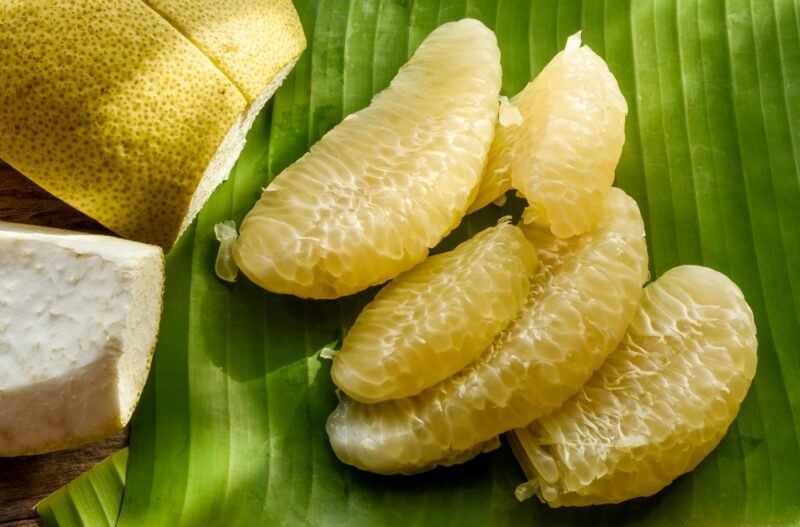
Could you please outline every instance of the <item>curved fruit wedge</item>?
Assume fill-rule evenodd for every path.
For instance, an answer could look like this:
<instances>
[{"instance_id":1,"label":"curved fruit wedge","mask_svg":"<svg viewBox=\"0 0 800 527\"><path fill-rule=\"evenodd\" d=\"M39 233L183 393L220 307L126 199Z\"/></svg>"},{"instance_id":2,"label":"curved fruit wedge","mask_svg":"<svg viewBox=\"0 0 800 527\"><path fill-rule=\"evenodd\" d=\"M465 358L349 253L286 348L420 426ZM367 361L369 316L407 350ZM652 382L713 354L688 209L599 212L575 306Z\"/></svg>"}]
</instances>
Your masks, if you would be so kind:
<instances>
[{"instance_id":1,"label":"curved fruit wedge","mask_svg":"<svg viewBox=\"0 0 800 527\"><path fill-rule=\"evenodd\" d=\"M526 301L537 262L535 250L518 227L504 223L483 231L449 252L433 256L385 286L359 316L344 340L341 350L336 355L331 369L334 383L352 398L369 403L415 395L424 389L453 375L475 359L491 344L494 337L514 319Z\"/></svg>"},{"instance_id":2,"label":"curved fruit wedge","mask_svg":"<svg viewBox=\"0 0 800 527\"><path fill-rule=\"evenodd\" d=\"M285 170L271 183L244 222L233 254L242 271L253 281L271 291L313 298L337 298L389 280L424 260L430 249L457 225L474 197L494 131L501 74L499 52L494 34L478 21L467 19L440 26L424 41L386 90L376 95L369 107L346 118L311 148L310 152Z\"/></svg>"},{"instance_id":3,"label":"curved fruit wedge","mask_svg":"<svg viewBox=\"0 0 800 527\"><path fill-rule=\"evenodd\" d=\"M531 481L517 488L520 499L535 493L552 507L623 502L627 499L654 494L682 474L691 470L717 445L736 416L755 373L757 341L752 313L737 285L723 275L705 267L683 266L672 269L646 288L640 306L621 345L575 396L558 411L512 434L515 452Z\"/></svg>"},{"instance_id":4,"label":"curved fruit wedge","mask_svg":"<svg viewBox=\"0 0 800 527\"><path fill-rule=\"evenodd\" d=\"M532 281L529 302L519 315L481 357L455 375L413 397L374 404L363 404L344 396L328 420L327 429L333 450L343 462L377 473L412 473L464 461L480 452L483 444L505 431L522 426L555 409L576 392L621 340L636 309L647 274L647 254L642 220L635 201L616 188L611 190L607 217L590 233L567 240L557 239L544 229L531 228L532 241L542 266Z\"/></svg>"},{"instance_id":5,"label":"curved fruit wedge","mask_svg":"<svg viewBox=\"0 0 800 527\"><path fill-rule=\"evenodd\" d=\"M615 169L620 157L624 141L624 128L627 106L614 77L603 60L587 46L581 46L579 33L569 38L565 49L553 58L543 71L510 102L522 116L522 124L499 124L490 152L488 165L478 195L469 211L477 210L498 198L512 186L520 191L531 204L525 215L525 221L548 225L557 237L570 237L590 230L602 215L607 191L613 182Z\"/></svg>"}]
</instances>

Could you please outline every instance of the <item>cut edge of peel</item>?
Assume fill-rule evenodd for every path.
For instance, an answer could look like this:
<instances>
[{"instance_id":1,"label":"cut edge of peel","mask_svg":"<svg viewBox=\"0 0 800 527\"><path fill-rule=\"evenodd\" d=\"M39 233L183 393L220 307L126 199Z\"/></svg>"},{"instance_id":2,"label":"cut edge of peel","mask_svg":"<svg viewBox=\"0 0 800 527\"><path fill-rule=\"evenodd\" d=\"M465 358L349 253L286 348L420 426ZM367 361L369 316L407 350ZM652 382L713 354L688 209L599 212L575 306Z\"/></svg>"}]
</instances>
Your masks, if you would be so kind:
<instances>
[{"instance_id":1,"label":"cut edge of peel","mask_svg":"<svg viewBox=\"0 0 800 527\"><path fill-rule=\"evenodd\" d=\"M252 103L238 117L231 125L227 133L207 167L205 172L198 181L192 194L186 213L173 243L187 230L217 187L227 180L237 161L246 142L247 135L259 114L293 69L299 57L295 57L285 65Z\"/></svg>"}]
</instances>

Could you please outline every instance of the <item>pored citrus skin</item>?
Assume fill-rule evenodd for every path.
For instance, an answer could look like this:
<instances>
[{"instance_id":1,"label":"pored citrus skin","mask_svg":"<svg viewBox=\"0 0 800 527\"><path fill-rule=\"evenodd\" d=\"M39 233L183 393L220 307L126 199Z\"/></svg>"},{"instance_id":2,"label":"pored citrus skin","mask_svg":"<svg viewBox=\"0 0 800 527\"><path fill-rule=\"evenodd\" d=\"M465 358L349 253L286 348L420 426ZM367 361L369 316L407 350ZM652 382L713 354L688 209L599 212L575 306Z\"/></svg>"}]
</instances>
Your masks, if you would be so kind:
<instances>
[{"instance_id":1,"label":"pored citrus skin","mask_svg":"<svg viewBox=\"0 0 800 527\"><path fill-rule=\"evenodd\" d=\"M478 454L501 433L522 426L554 410L575 393L618 345L636 309L649 270L643 223L636 202L619 189L611 189L605 218L590 232L566 240L556 237L546 228L528 226L526 234L536 249L541 266L532 281L528 302L517 317L480 357L454 375L415 396L365 405L342 394L339 404L327 421L327 430L333 450L342 461L368 471L384 474L420 472L438 466L463 462Z\"/></svg>"},{"instance_id":2,"label":"pored citrus skin","mask_svg":"<svg viewBox=\"0 0 800 527\"><path fill-rule=\"evenodd\" d=\"M155 11L195 44L244 96L251 103L260 97L265 87L271 83L290 60L296 58L305 46L305 36L293 3L288 0L143 0Z\"/></svg>"},{"instance_id":3,"label":"pored citrus skin","mask_svg":"<svg viewBox=\"0 0 800 527\"><path fill-rule=\"evenodd\" d=\"M290 0L7 0L0 5L0 158L55 195L124 237L170 248L215 188L228 175L244 143L246 130L306 46L302 28Z\"/></svg>"},{"instance_id":4,"label":"pored citrus skin","mask_svg":"<svg viewBox=\"0 0 800 527\"><path fill-rule=\"evenodd\" d=\"M604 61L587 46L581 44L580 33L569 38L565 49L556 55L533 81L512 99L508 111L515 110L516 118L499 124L490 152L489 160L478 195L469 211L474 211L492 202L512 187L520 192L530 204L525 214L525 221L549 227L556 236L566 238L590 230L602 216L607 192L612 185L625 138L624 128L627 105L615 78Z\"/></svg>"},{"instance_id":5,"label":"pored citrus skin","mask_svg":"<svg viewBox=\"0 0 800 527\"><path fill-rule=\"evenodd\" d=\"M234 257L246 276L267 290L309 298L327 299L352 294L393 278L424 260L431 249L460 222L476 193L494 131L501 79L500 54L494 33L477 20L467 19L439 26L423 42L385 90L376 95L368 107L347 117L312 147L309 152L274 179L242 223Z\"/></svg>"},{"instance_id":6,"label":"pored citrus skin","mask_svg":"<svg viewBox=\"0 0 800 527\"><path fill-rule=\"evenodd\" d=\"M517 457L531 481L518 487L518 498L534 495L554 507L614 503L656 493L680 475L693 469L717 446L737 414L753 378L757 362L756 329L751 311L738 287L724 275L706 267L682 266L672 269L646 287L640 305L620 346L577 394L565 403L559 410L510 435Z\"/></svg>"},{"instance_id":7,"label":"pored citrus skin","mask_svg":"<svg viewBox=\"0 0 800 527\"><path fill-rule=\"evenodd\" d=\"M528 297L531 277L537 268L536 251L518 227L505 222L480 232L451 251L433 256L387 284L359 315L334 358L331 373L336 385L354 399L369 403L412 396L456 373L479 356L499 333L515 318Z\"/></svg>"}]
</instances>

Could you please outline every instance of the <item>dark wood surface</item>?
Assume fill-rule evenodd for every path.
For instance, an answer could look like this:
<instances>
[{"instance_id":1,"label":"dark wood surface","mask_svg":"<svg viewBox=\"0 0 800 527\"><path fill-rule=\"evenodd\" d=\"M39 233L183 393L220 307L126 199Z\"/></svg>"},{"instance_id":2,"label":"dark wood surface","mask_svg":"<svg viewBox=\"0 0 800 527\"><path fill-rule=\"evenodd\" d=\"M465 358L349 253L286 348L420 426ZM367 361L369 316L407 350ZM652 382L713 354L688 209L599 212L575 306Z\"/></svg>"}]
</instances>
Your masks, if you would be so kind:
<instances>
[{"instance_id":1,"label":"dark wood surface","mask_svg":"<svg viewBox=\"0 0 800 527\"><path fill-rule=\"evenodd\" d=\"M78 449L37 456L13 458L0 458L0 527L29 527L41 525L32 509L34 504L90 468L95 464L125 446L128 440L127 432L122 432L116 436ZM53 197L0 161L0 221L7 221L62 228L97 233L109 233L101 225Z\"/></svg>"}]
</instances>

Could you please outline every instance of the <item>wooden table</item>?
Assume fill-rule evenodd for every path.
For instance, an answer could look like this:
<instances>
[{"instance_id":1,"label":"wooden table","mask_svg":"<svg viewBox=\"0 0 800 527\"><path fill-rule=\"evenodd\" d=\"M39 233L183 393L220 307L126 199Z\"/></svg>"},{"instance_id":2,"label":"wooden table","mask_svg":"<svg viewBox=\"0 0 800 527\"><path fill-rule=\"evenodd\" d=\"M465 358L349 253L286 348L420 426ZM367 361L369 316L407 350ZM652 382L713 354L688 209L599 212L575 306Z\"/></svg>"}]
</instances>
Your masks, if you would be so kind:
<instances>
[{"instance_id":1,"label":"wooden table","mask_svg":"<svg viewBox=\"0 0 800 527\"><path fill-rule=\"evenodd\" d=\"M116 436L78 449L37 456L14 458L0 458L0 527L28 527L41 525L31 507L38 501L59 488L103 459L126 445L128 440L127 431ZM100 233L109 233L102 226L51 196L0 161L0 220Z\"/></svg>"}]
</instances>

